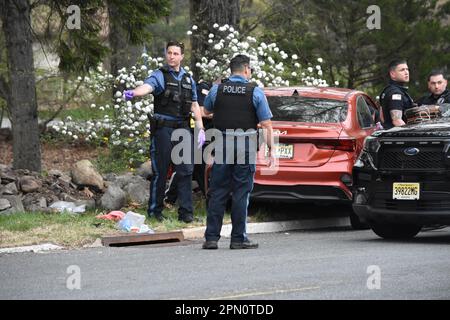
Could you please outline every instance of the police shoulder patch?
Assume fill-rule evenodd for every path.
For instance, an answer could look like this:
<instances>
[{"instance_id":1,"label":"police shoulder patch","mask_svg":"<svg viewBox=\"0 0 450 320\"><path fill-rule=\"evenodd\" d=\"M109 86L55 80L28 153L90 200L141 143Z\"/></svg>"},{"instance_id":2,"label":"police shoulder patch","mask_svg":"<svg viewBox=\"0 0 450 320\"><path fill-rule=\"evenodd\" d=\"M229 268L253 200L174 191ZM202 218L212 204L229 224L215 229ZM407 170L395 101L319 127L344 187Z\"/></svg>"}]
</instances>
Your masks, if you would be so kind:
<instances>
[{"instance_id":1,"label":"police shoulder patch","mask_svg":"<svg viewBox=\"0 0 450 320\"><path fill-rule=\"evenodd\" d=\"M203 89L202 88L201 93L206 96L207 95L209 94L209 91L205 89Z\"/></svg>"},{"instance_id":2,"label":"police shoulder patch","mask_svg":"<svg viewBox=\"0 0 450 320\"><path fill-rule=\"evenodd\" d=\"M401 94L393 94L392 96L392 100L401 101L402 99L402 98Z\"/></svg>"}]
</instances>

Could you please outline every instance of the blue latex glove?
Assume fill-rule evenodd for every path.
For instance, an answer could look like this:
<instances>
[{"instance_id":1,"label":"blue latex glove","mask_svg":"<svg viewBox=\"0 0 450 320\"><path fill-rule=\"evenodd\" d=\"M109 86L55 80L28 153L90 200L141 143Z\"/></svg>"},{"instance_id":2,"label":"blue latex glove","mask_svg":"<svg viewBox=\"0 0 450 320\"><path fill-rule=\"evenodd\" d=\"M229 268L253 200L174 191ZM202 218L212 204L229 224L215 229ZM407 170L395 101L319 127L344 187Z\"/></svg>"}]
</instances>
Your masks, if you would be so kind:
<instances>
[{"instance_id":1,"label":"blue latex glove","mask_svg":"<svg viewBox=\"0 0 450 320\"><path fill-rule=\"evenodd\" d=\"M201 149L204 144L206 140L205 132L204 129L200 129L199 131L197 140L198 144L198 149Z\"/></svg>"},{"instance_id":2,"label":"blue latex glove","mask_svg":"<svg viewBox=\"0 0 450 320\"><path fill-rule=\"evenodd\" d=\"M133 90L125 90L124 92L125 100L128 100L126 101L133 99L134 95Z\"/></svg>"}]
</instances>

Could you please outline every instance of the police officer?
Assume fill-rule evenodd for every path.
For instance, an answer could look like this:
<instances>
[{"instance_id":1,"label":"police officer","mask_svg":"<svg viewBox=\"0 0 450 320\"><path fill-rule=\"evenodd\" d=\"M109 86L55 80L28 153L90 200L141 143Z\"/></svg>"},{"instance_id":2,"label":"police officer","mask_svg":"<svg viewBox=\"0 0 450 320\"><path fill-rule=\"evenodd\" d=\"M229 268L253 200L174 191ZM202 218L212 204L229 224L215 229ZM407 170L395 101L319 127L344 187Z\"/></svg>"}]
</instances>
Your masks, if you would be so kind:
<instances>
[{"instance_id":1,"label":"police officer","mask_svg":"<svg viewBox=\"0 0 450 320\"><path fill-rule=\"evenodd\" d=\"M406 60L394 60L389 65L389 74L390 78L389 85L385 87L380 95L380 102L382 107L384 119L383 126L384 129L389 129L395 126L401 126L405 125L404 111L415 106L413 100L408 93L408 87L406 86L409 81L409 69Z\"/></svg>"},{"instance_id":2,"label":"police officer","mask_svg":"<svg viewBox=\"0 0 450 320\"><path fill-rule=\"evenodd\" d=\"M439 70L434 70L429 74L428 81L428 88L430 93L420 98L417 102L418 105L438 105L446 103L450 103L450 92L447 88L447 80L445 77L443 72Z\"/></svg>"},{"instance_id":3,"label":"police officer","mask_svg":"<svg viewBox=\"0 0 450 320\"><path fill-rule=\"evenodd\" d=\"M178 194L178 176L175 171L169 181L169 186L165 193L164 204L166 207L171 208L176 202ZM204 174L206 165L204 160L202 156L202 163L194 163L193 176L193 180L197 181L198 185L204 196L206 196L205 189ZM211 85L201 79L197 84L197 93L198 103L201 109L203 108L204 104L204 100L209 91ZM212 127L212 122L210 116L203 115L203 124L206 130ZM191 120L191 129L194 129L194 125ZM202 146L205 147L206 145Z\"/></svg>"},{"instance_id":4,"label":"police officer","mask_svg":"<svg viewBox=\"0 0 450 320\"><path fill-rule=\"evenodd\" d=\"M253 180L256 167L255 161L256 157L256 143L251 143L252 138L256 138L258 122L267 133L267 143L270 150L272 145L272 127L271 122L272 114L269 108L267 100L262 89L248 82L251 76L250 60L248 56L242 55L236 55L230 62L231 75L226 82L213 86L205 100L205 114L213 113L213 124L216 129L221 131L223 146L218 145L215 151L215 157L212 169L209 193L210 197L207 213L207 225L203 249L217 249L227 200L232 192L232 206L231 211L232 227L230 249L248 249L257 248L258 244L247 238L246 229L247 211L250 193L253 188ZM243 138L245 143L240 143L239 139ZM273 161L273 155L270 151L271 156L270 160ZM219 159L218 155L222 153L223 157ZM223 148L219 152L218 148Z\"/></svg>"},{"instance_id":5,"label":"police officer","mask_svg":"<svg viewBox=\"0 0 450 320\"><path fill-rule=\"evenodd\" d=\"M156 70L145 80L144 84L132 90L124 91L125 98L129 100L137 96L143 96L150 93L154 94L154 115L150 118L151 142L151 148L150 152L153 172L150 188L150 196L147 210L149 217L154 216L159 222L164 219L162 212L164 207L163 202L166 185L166 177L171 160L171 151L178 142L171 141L172 133L178 129L185 129L183 137L192 141L192 134L189 128L191 110L194 114L196 126L199 130L198 139L199 146L203 145L205 138L201 112L197 102L196 84L192 78L180 65L184 57L184 44L172 41L166 45L166 65ZM193 158L191 154L189 163L183 162L175 167L178 176L178 197L179 203L178 220L188 223L193 221L193 212L191 183L193 167Z\"/></svg>"}]
</instances>

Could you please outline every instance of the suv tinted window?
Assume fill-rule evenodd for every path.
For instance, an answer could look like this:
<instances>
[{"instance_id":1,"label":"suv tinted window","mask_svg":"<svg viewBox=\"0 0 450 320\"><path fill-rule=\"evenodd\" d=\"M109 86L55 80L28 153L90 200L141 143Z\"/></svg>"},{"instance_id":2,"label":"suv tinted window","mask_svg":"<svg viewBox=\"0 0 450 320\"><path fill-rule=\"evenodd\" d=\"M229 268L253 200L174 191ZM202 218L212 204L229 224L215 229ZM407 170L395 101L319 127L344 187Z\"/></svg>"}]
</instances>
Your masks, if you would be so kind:
<instances>
[{"instance_id":1,"label":"suv tinted window","mask_svg":"<svg viewBox=\"0 0 450 320\"><path fill-rule=\"evenodd\" d=\"M360 125L361 128L368 128L373 126L374 124L372 114L366 102L362 96L357 97L357 113L358 121Z\"/></svg>"},{"instance_id":2,"label":"suv tinted window","mask_svg":"<svg viewBox=\"0 0 450 320\"><path fill-rule=\"evenodd\" d=\"M346 120L348 107L347 102L338 100L298 97L300 96L271 96L267 97L273 116L272 120L279 121L311 122L316 123L338 123Z\"/></svg>"}]
</instances>

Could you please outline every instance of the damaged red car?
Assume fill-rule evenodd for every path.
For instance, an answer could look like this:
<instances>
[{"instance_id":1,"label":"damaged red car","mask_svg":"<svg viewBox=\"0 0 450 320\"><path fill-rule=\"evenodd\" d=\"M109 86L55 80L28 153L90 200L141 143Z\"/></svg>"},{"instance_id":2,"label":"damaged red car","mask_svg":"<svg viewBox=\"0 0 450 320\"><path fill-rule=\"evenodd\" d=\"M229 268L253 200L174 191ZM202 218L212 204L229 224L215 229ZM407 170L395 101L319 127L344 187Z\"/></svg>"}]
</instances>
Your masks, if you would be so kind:
<instances>
[{"instance_id":1,"label":"damaged red car","mask_svg":"<svg viewBox=\"0 0 450 320\"><path fill-rule=\"evenodd\" d=\"M258 154L256 172L254 182L254 188L250 198L254 201L282 201L330 203L335 201L351 203L352 170L354 163L362 149L365 138L375 131L379 113L378 105L364 92L354 90L338 88L304 87L288 87L284 88L265 88L265 92L273 115L272 121L275 134L279 139L275 149L276 156L279 161L278 171L272 175L267 175L263 173L267 165L267 154L266 145L262 146ZM356 215L352 214L351 219L352 225L356 228L362 228Z\"/></svg>"}]
</instances>

